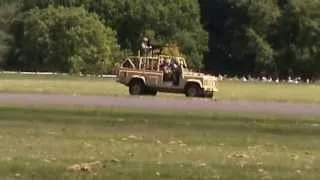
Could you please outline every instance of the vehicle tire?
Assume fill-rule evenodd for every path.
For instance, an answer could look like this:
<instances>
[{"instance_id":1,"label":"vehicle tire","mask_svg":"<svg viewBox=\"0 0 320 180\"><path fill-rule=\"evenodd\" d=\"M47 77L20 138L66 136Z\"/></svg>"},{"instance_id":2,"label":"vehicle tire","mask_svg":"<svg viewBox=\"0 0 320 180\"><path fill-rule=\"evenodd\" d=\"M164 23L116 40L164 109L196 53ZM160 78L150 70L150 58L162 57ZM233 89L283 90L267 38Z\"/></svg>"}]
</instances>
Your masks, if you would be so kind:
<instances>
[{"instance_id":1,"label":"vehicle tire","mask_svg":"<svg viewBox=\"0 0 320 180\"><path fill-rule=\"evenodd\" d=\"M209 92L211 93L206 93L205 97L208 98L213 98L214 94L213 92Z\"/></svg>"},{"instance_id":2,"label":"vehicle tire","mask_svg":"<svg viewBox=\"0 0 320 180\"><path fill-rule=\"evenodd\" d=\"M150 95L155 96L157 95L157 90L150 90Z\"/></svg>"},{"instance_id":3,"label":"vehicle tire","mask_svg":"<svg viewBox=\"0 0 320 180\"><path fill-rule=\"evenodd\" d=\"M158 91L154 89L146 89L145 92L146 95L149 95L156 96Z\"/></svg>"},{"instance_id":4,"label":"vehicle tire","mask_svg":"<svg viewBox=\"0 0 320 180\"><path fill-rule=\"evenodd\" d=\"M129 87L129 91L130 95L139 95L143 94L145 87L144 88L144 83L140 80L134 80L130 83Z\"/></svg>"},{"instance_id":5,"label":"vehicle tire","mask_svg":"<svg viewBox=\"0 0 320 180\"><path fill-rule=\"evenodd\" d=\"M189 84L185 89L185 95L188 97L199 97L200 92L200 88L199 85L195 84Z\"/></svg>"},{"instance_id":6,"label":"vehicle tire","mask_svg":"<svg viewBox=\"0 0 320 180\"><path fill-rule=\"evenodd\" d=\"M159 91L155 90L152 92L152 95L156 96L158 92Z\"/></svg>"}]
</instances>

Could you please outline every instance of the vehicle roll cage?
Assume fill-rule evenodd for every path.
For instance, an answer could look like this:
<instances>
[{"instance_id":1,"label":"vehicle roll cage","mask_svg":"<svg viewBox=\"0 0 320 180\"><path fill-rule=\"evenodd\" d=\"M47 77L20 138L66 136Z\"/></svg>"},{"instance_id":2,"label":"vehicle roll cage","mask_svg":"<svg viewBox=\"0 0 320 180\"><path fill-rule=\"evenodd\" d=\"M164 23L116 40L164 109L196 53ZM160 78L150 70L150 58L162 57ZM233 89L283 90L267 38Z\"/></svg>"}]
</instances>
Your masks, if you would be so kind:
<instances>
[{"instance_id":1,"label":"vehicle roll cage","mask_svg":"<svg viewBox=\"0 0 320 180\"><path fill-rule=\"evenodd\" d=\"M138 70L145 70L149 69L158 71L160 70L159 68L162 63L167 59L173 60L174 59L179 61L183 64L183 68L186 69L187 69L187 64L185 58L178 56L160 55L156 56L129 56L122 62L120 67L122 68L126 68ZM155 67L156 65L156 68L149 68L151 67ZM130 64L130 66L127 65Z\"/></svg>"}]
</instances>

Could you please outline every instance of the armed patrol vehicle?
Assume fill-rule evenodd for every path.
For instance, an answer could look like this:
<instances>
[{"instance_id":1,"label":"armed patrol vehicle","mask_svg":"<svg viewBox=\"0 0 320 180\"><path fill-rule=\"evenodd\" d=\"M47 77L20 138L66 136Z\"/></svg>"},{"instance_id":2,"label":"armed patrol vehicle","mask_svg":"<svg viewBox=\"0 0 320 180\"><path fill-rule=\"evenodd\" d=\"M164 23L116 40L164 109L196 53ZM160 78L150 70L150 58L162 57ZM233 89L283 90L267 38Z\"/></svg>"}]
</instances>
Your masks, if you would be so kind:
<instances>
[{"instance_id":1,"label":"armed patrol vehicle","mask_svg":"<svg viewBox=\"0 0 320 180\"><path fill-rule=\"evenodd\" d=\"M122 62L117 72L117 82L118 82L128 87L130 95L155 95L159 92L176 93L182 93L189 97L200 97L213 98L215 94L218 90L216 86L216 78L213 76L201 73L193 72L188 68L186 61L183 57L175 56L170 56L161 54L151 53L151 55L146 55L140 56L139 52L137 56L129 56Z\"/></svg>"}]
</instances>

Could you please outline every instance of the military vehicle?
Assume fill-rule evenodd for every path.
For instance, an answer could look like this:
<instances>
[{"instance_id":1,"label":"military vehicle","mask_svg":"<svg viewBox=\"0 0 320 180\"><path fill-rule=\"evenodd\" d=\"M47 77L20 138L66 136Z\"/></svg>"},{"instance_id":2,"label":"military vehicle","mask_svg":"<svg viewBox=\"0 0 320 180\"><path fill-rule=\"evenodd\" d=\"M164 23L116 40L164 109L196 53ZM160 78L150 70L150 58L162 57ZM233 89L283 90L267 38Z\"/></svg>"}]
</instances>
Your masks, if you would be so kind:
<instances>
[{"instance_id":1,"label":"military vehicle","mask_svg":"<svg viewBox=\"0 0 320 180\"><path fill-rule=\"evenodd\" d=\"M152 49L152 53L140 56L140 51L137 56L129 56L123 61L117 71L117 82L122 84L128 87L130 95L155 95L159 92L172 93L182 93L189 97L198 97L213 98L215 94L218 90L216 86L216 79L214 76L203 74L205 73L192 72L188 67L185 58L178 56L170 56L161 54L161 50L158 49Z\"/></svg>"}]
</instances>

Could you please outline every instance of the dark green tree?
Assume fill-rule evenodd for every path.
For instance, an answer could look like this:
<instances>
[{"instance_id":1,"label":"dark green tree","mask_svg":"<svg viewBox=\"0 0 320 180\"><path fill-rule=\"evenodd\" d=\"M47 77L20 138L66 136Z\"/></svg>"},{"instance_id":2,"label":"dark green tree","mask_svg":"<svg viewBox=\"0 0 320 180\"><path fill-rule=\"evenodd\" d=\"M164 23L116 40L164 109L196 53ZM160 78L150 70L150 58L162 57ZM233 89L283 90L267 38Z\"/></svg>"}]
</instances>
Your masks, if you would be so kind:
<instances>
[{"instance_id":1,"label":"dark green tree","mask_svg":"<svg viewBox=\"0 0 320 180\"><path fill-rule=\"evenodd\" d=\"M139 43L143 36L148 36L155 44L166 44L171 42L177 44L181 50L186 55L191 67L198 68L202 66L203 55L207 50L207 43L208 37L207 32L204 31L200 22L200 8L198 3L193 0L163 0L165 1L151 0L147 1L143 0L98 0L92 2L89 8L90 11L95 12L105 19L107 24L117 31L119 43L123 49L129 49L135 52L139 49Z\"/></svg>"},{"instance_id":2,"label":"dark green tree","mask_svg":"<svg viewBox=\"0 0 320 180\"><path fill-rule=\"evenodd\" d=\"M19 8L19 1L11 0L3 0L1 1L0 2L0 67L4 65L6 63L8 54L10 50L12 43L12 35L10 32L10 28L12 19L13 19L17 12Z\"/></svg>"},{"instance_id":3,"label":"dark green tree","mask_svg":"<svg viewBox=\"0 0 320 180\"><path fill-rule=\"evenodd\" d=\"M274 51L268 40L269 33L273 25L277 22L277 18L281 15L277 3L272 0L261 1L241 0L228 0L224 1L214 0L199 0L202 11L202 22L205 28L210 34L209 44L210 52L205 61L206 67L209 69L214 69L221 73L226 73L234 75L244 75L249 73L247 72L260 72L263 70L271 70L275 68L274 55Z\"/></svg>"},{"instance_id":4,"label":"dark green tree","mask_svg":"<svg viewBox=\"0 0 320 180\"><path fill-rule=\"evenodd\" d=\"M282 4L281 9L282 15L277 26L277 30L272 37L272 43L277 51L277 62L279 69L283 76L291 76L295 75L305 77L303 78L319 77L320 73L319 67L320 63L320 2L316 0L291 0Z\"/></svg>"},{"instance_id":5,"label":"dark green tree","mask_svg":"<svg viewBox=\"0 0 320 180\"><path fill-rule=\"evenodd\" d=\"M209 33L209 46L210 52L204 61L207 69L229 74L234 75L245 75L251 73L256 75L260 75L264 72L283 77L290 75L310 77L313 76L318 76L319 56L319 15L320 9L318 0L266 0L262 1L244 0L228 0L224 1L214 0L198 0L201 6L202 22L205 28Z\"/></svg>"},{"instance_id":6,"label":"dark green tree","mask_svg":"<svg viewBox=\"0 0 320 180\"><path fill-rule=\"evenodd\" d=\"M100 73L107 70L117 61L114 57L118 50L116 38L116 34L111 28L105 27L96 14L91 14L81 7L77 8L71 8L61 7L55 8L50 6L45 9L40 9L36 8L21 14L15 19L13 28L14 36L14 45L13 56L8 65L15 67L22 67L23 69L35 71L43 70L74 73L78 72L89 73Z\"/></svg>"},{"instance_id":7,"label":"dark green tree","mask_svg":"<svg viewBox=\"0 0 320 180\"><path fill-rule=\"evenodd\" d=\"M171 42L176 43L181 49L183 53L187 55L188 60L191 66L197 68L201 67L203 58L203 54L207 51L207 43L208 35L202 28L200 21L200 8L198 3L193 0L166 0L162 1L156 0L94 0L52 0L48 1L38 0L25 0L24 10L26 10L34 7L45 8L51 5L56 6L81 6L86 7L88 11L96 13L104 19L106 23L106 26L110 26L117 31L117 38L122 49L126 50L130 50L135 53L138 51L140 42L143 36L147 36L155 43L164 45Z\"/></svg>"}]
</instances>

